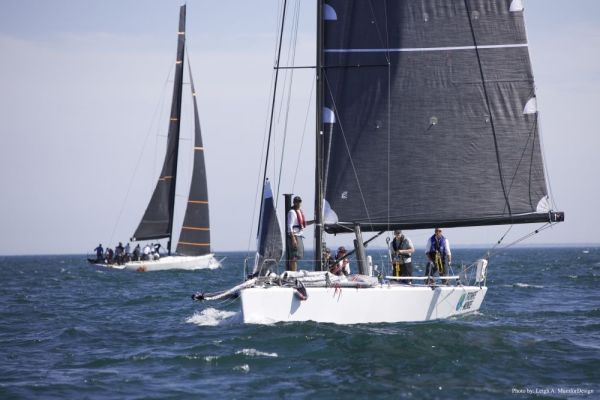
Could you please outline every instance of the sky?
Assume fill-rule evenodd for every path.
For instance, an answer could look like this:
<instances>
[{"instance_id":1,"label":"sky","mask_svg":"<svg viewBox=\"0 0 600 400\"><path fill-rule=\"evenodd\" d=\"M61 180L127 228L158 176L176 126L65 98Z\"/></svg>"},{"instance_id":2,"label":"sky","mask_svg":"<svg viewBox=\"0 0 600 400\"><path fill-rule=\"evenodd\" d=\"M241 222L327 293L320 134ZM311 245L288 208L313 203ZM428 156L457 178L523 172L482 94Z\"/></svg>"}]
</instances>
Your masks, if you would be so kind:
<instances>
[{"instance_id":1,"label":"sky","mask_svg":"<svg viewBox=\"0 0 600 400\"><path fill-rule=\"evenodd\" d=\"M0 254L88 253L100 242L109 247L130 237L141 218L160 172L166 133L180 1L170 0L0 0L0 183ZM187 50L197 91L208 173L213 251L249 250L255 246L257 192L264 140L268 119L281 0L221 1L192 0L187 2ZM531 237L526 244L600 244L594 228L600 225L600 214L595 209L600 193L598 106L600 102L600 2L593 0L524 0L529 46L536 84L543 144L553 197L559 209L566 212L566 222ZM280 75L280 86L293 89L289 102L276 110L274 146L278 150L286 142L280 193L291 192L303 196L305 213L312 216L314 131L313 70L305 69ZM282 64L314 65L315 1L311 0L290 1L289 15L300 4L295 59L284 51ZM445 231L454 245L493 245L509 227L451 228ZM515 241L539 226L514 226L504 243ZM406 232L418 247L423 247L430 230ZM191 141L191 116L183 116L182 144ZM327 237L329 245L352 244L352 237ZM269 168L269 175L277 179L281 158L278 154ZM178 200L186 197L186 187L178 191ZM385 246L385 234L373 246Z\"/></svg>"}]
</instances>

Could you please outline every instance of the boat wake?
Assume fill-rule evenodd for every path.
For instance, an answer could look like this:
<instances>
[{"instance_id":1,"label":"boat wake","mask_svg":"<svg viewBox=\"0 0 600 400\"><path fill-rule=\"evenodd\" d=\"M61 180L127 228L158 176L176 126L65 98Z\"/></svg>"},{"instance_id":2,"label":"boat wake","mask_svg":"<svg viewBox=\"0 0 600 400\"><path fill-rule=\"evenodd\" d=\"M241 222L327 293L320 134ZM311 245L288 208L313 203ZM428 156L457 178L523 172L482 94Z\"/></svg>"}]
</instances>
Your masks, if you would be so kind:
<instances>
[{"instance_id":1,"label":"boat wake","mask_svg":"<svg viewBox=\"0 0 600 400\"><path fill-rule=\"evenodd\" d=\"M197 312L186 320L187 323L191 323L200 326L215 326L222 325L226 323L230 323L235 321L240 318L235 318L236 315L240 317L240 312L236 312L219 310L214 308L208 308L201 311L202 312Z\"/></svg>"}]
</instances>

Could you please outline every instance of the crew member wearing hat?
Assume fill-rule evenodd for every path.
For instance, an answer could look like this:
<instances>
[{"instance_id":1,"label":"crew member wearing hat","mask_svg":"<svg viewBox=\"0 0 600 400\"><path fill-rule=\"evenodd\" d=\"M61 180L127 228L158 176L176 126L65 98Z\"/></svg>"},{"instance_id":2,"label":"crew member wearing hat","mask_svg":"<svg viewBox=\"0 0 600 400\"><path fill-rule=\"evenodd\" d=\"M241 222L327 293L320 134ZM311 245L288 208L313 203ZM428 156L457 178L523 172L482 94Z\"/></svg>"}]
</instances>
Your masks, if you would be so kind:
<instances>
[{"instance_id":1,"label":"crew member wearing hat","mask_svg":"<svg viewBox=\"0 0 600 400\"><path fill-rule=\"evenodd\" d=\"M411 255L415 250L411 240L403 234L401 230L394 230L394 240L392 241L393 259L393 275L400 277L410 277L413 273L413 269ZM405 280L402 283L412 284L411 280Z\"/></svg>"},{"instance_id":2,"label":"crew member wearing hat","mask_svg":"<svg viewBox=\"0 0 600 400\"><path fill-rule=\"evenodd\" d=\"M289 260L289 269L292 271L297 271L297 262L304 257L303 233L306 226L315 222L313 221L306 221L303 211L301 209L301 205L302 199L298 196L293 197L293 207L287 212L287 220L286 235L288 243L288 248L290 249Z\"/></svg>"},{"instance_id":3,"label":"crew member wearing hat","mask_svg":"<svg viewBox=\"0 0 600 400\"><path fill-rule=\"evenodd\" d=\"M338 249L335 259L339 261L333 265L330 269L331 273L339 276L344 275L349 275L350 271L349 258L345 257L347 253L345 247L341 246Z\"/></svg>"}]
</instances>

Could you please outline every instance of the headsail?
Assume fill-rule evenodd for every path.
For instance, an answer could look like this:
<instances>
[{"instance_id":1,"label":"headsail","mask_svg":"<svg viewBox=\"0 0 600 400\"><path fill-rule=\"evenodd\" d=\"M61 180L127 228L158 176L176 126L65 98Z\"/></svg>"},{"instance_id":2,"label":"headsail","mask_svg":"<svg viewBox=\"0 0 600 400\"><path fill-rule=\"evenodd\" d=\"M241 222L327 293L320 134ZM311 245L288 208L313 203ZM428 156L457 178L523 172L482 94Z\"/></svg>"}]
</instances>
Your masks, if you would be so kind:
<instances>
[{"instance_id":1,"label":"headsail","mask_svg":"<svg viewBox=\"0 0 600 400\"><path fill-rule=\"evenodd\" d=\"M475 1L389 1L329 0L324 5L323 88L325 148L325 200L340 222L326 225L328 232L338 232L359 223L363 230L384 230L396 228L423 228L435 226L459 226L548 221L554 215L537 208L548 196L540 144L534 86L522 10L511 8L511 0Z\"/></svg>"},{"instance_id":2,"label":"headsail","mask_svg":"<svg viewBox=\"0 0 600 400\"><path fill-rule=\"evenodd\" d=\"M166 155L161 172L150 202L139 225L134 234L133 240L143 240L170 237L172 233L172 229L175 199L180 123L182 91L185 39L185 25L186 5L180 7L180 13L177 52L173 93L169 124Z\"/></svg>"},{"instance_id":3,"label":"headsail","mask_svg":"<svg viewBox=\"0 0 600 400\"><path fill-rule=\"evenodd\" d=\"M269 269L273 270L273 267L277 265L283 254L283 245L280 226L278 221L270 183L267 178L264 184L263 191L263 199L257 239L257 250L253 275L260 276L264 275Z\"/></svg>"},{"instance_id":4,"label":"headsail","mask_svg":"<svg viewBox=\"0 0 600 400\"><path fill-rule=\"evenodd\" d=\"M184 220L177 248L177 253L188 255L202 255L210 253L210 241L208 192L204 153L204 148L201 134L200 123L195 90L190 66L188 60L189 75L193 99L194 115L194 125L195 139L192 178Z\"/></svg>"}]
</instances>

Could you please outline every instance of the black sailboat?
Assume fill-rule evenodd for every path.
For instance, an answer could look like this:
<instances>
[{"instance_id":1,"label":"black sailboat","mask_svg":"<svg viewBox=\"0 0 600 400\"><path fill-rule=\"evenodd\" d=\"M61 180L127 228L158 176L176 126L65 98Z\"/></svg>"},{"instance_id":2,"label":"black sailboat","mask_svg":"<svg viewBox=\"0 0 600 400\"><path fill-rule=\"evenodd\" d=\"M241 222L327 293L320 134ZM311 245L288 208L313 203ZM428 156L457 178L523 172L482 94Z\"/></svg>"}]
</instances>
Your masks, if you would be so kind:
<instances>
[{"instance_id":1,"label":"black sailboat","mask_svg":"<svg viewBox=\"0 0 600 400\"><path fill-rule=\"evenodd\" d=\"M553 224L564 220L564 213L553 210L543 163L535 89L528 48L521 0L376 0L319 0L317 8L317 105L315 189L315 254L321 255L325 234L354 233L359 273L350 280L337 280L325 271L323 260L316 260L315 271L287 272L278 277L266 276L239 287L245 322L302 321L349 323L419 321L451 317L479 310L487 291L485 275L488 259L478 260L470 266L475 272L471 283L454 275L437 284L423 284L425 278L412 277L413 285L399 277L369 277L362 233L379 235L389 230L533 223ZM300 281L306 288L301 296L296 295ZM338 293L341 287L357 288Z\"/></svg>"},{"instance_id":2,"label":"black sailboat","mask_svg":"<svg viewBox=\"0 0 600 400\"><path fill-rule=\"evenodd\" d=\"M220 265L211 253L208 193L204 153L195 90L188 58L188 69L194 114L194 152L191 181L184 219L175 251L173 247L173 234L177 229L174 225L174 221L177 180L177 170L180 152L180 134L184 80L186 11L186 6L182 5L180 11L173 91L168 130L166 153L162 169L153 193L145 212L131 240L133 242L167 239L168 256L155 260L131 261L124 264L125 268L146 271L169 269L189 269L214 268Z\"/></svg>"}]
</instances>

